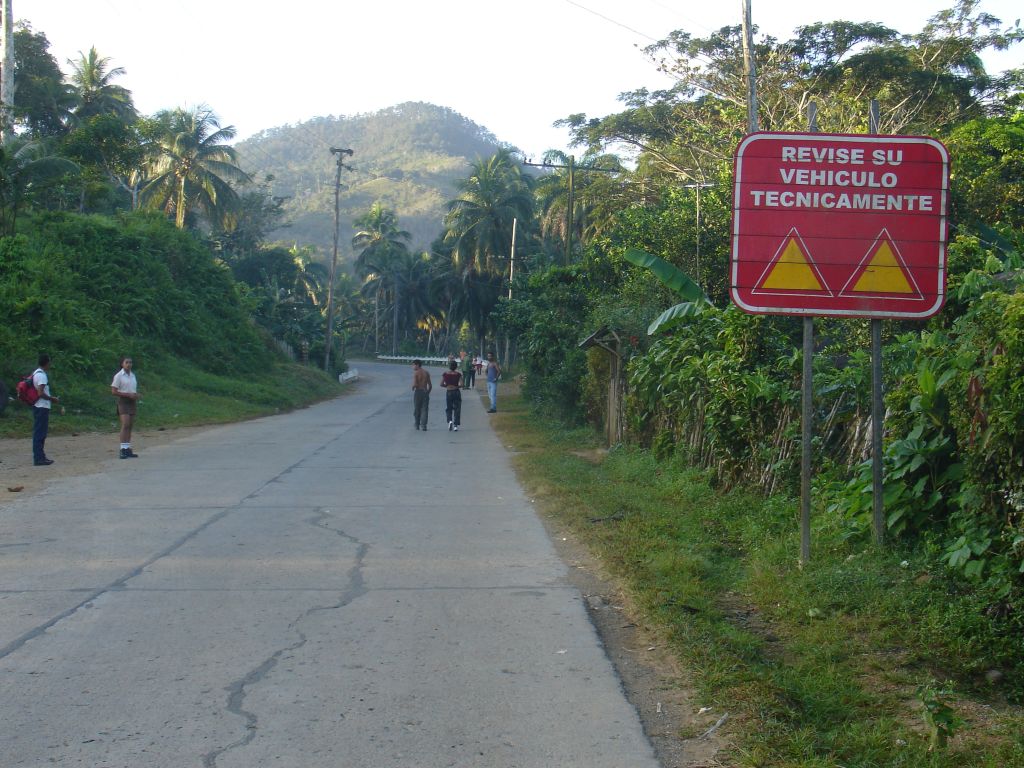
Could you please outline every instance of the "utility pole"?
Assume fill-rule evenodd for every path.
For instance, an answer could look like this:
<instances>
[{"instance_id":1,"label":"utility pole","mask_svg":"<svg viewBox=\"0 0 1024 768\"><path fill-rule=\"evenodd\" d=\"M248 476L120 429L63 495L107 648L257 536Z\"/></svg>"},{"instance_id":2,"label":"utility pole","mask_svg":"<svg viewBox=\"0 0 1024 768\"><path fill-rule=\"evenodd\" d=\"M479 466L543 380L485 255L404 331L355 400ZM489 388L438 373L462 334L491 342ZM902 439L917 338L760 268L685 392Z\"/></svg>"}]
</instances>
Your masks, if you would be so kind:
<instances>
[{"instance_id":1,"label":"utility pole","mask_svg":"<svg viewBox=\"0 0 1024 768\"><path fill-rule=\"evenodd\" d=\"M513 223L510 256L510 268L509 275L508 298L511 301L513 293L512 288L512 282L514 275L514 264L517 222L517 218L513 217ZM502 362L506 367L511 364L510 357L510 337L506 332L505 347L505 353Z\"/></svg>"},{"instance_id":2,"label":"utility pole","mask_svg":"<svg viewBox=\"0 0 1024 768\"><path fill-rule=\"evenodd\" d=\"M567 266L571 263L572 241L572 234L574 223L574 172L575 158L570 154L568 166L568 198L566 232L566 242L565 265Z\"/></svg>"},{"instance_id":3,"label":"utility pole","mask_svg":"<svg viewBox=\"0 0 1024 768\"><path fill-rule=\"evenodd\" d=\"M575 203L574 180L576 170L587 173L596 172L613 174L622 172L617 169L609 169L587 166L577 169L574 156L570 156L567 165L555 164L549 162L535 163L524 160L523 164L532 167L568 169L568 194L566 220L565 266L568 266L571 262L572 233L574 222L574 207Z\"/></svg>"},{"instance_id":4,"label":"utility pole","mask_svg":"<svg viewBox=\"0 0 1024 768\"><path fill-rule=\"evenodd\" d=\"M12 110L15 89L14 76L13 12L12 6L13 0L2 0L3 4L2 29L0 60L0 138L5 144L13 138L13 114Z\"/></svg>"},{"instance_id":5,"label":"utility pole","mask_svg":"<svg viewBox=\"0 0 1024 768\"><path fill-rule=\"evenodd\" d=\"M744 71L747 89L748 125L748 134L758 131L758 109L756 91L756 68L753 51L753 36L751 14L751 0L742 0L742 26Z\"/></svg>"},{"instance_id":6,"label":"utility pole","mask_svg":"<svg viewBox=\"0 0 1024 768\"><path fill-rule=\"evenodd\" d=\"M353 156L353 150L331 147L330 152L337 157L337 163L335 185L335 201L333 251L328 290L328 299L325 341L324 370L329 372L331 350L333 345L334 288L336 274L338 251L340 203L340 179L344 156Z\"/></svg>"},{"instance_id":7,"label":"utility pole","mask_svg":"<svg viewBox=\"0 0 1024 768\"><path fill-rule=\"evenodd\" d=\"M708 182L694 182L696 183L683 185L684 188L692 188L696 190L696 209L695 240L696 244L695 251L695 256L697 283L703 290L703 285L701 277L700 258L701 213L701 189L706 188L715 187L716 184Z\"/></svg>"}]
</instances>

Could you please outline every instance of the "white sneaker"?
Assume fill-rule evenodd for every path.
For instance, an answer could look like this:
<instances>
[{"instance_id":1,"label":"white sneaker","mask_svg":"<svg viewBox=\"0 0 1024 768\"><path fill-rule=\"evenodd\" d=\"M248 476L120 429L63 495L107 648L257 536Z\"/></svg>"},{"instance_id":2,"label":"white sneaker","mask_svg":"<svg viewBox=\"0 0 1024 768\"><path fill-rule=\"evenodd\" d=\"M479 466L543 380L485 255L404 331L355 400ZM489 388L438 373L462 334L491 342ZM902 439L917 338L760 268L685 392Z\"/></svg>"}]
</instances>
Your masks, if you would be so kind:
<instances>
[{"instance_id":1,"label":"white sneaker","mask_svg":"<svg viewBox=\"0 0 1024 768\"><path fill-rule=\"evenodd\" d=\"M448 424L449 431L452 431L454 426L454 423L451 421L449 421Z\"/></svg>"},{"instance_id":2,"label":"white sneaker","mask_svg":"<svg viewBox=\"0 0 1024 768\"><path fill-rule=\"evenodd\" d=\"M454 431L458 431L459 429L458 425L454 426Z\"/></svg>"}]
</instances>

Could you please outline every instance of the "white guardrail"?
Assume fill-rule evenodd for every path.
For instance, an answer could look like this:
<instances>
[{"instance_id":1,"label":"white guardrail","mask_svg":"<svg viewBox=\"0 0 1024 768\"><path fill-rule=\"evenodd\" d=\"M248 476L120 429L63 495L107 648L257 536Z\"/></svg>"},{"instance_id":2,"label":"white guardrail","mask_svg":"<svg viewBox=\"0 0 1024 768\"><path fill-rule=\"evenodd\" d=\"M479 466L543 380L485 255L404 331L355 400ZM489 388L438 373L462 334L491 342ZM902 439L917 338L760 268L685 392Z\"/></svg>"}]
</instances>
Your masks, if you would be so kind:
<instances>
[{"instance_id":1,"label":"white guardrail","mask_svg":"<svg viewBox=\"0 0 1024 768\"><path fill-rule=\"evenodd\" d=\"M402 362L410 364L415 360L420 359L424 364L445 365L448 361L448 357L442 357L406 356L378 355L376 359L385 362Z\"/></svg>"}]
</instances>

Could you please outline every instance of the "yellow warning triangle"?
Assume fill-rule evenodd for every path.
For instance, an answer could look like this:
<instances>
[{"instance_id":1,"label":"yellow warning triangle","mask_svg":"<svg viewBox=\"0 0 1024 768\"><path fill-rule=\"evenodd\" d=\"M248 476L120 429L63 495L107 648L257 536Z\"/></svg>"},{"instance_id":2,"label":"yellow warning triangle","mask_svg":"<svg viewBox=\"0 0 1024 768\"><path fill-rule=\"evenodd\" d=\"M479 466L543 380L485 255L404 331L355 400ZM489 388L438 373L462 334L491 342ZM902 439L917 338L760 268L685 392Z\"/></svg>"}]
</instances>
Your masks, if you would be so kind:
<instances>
[{"instance_id":1,"label":"yellow warning triangle","mask_svg":"<svg viewBox=\"0 0 1024 768\"><path fill-rule=\"evenodd\" d=\"M811 267L806 256L794 237L790 237L782 253L759 287L762 290L802 290L823 291L824 289L815 272Z\"/></svg>"},{"instance_id":2,"label":"yellow warning triangle","mask_svg":"<svg viewBox=\"0 0 1024 768\"><path fill-rule=\"evenodd\" d=\"M888 242L883 241L849 292L877 294L916 294L917 292L910 284L903 269Z\"/></svg>"}]
</instances>

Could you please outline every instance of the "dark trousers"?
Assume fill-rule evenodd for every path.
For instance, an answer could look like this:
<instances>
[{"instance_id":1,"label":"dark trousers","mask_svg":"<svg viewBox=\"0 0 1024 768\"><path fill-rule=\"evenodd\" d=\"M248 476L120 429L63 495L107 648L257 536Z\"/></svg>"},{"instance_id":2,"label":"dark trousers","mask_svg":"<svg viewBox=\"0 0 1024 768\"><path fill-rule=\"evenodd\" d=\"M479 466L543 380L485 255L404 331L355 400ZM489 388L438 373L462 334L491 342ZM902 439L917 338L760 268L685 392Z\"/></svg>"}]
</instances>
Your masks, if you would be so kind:
<instances>
[{"instance_id":1,"label":"dark trousers","mask_svg":"<svg viewBox=\"0 0 1024 768\"><path fill-rule=\"evenodd\" d=\"M446 390L446 420L450 422L454 421L455 426L461 426L461 408L462 400L460 390L456 389L452 390Z\"/></svg>"},{"instance_id":2,"label":"dark trousers","mask_svg":"<svg viewBox=\"0 0 1024 768\"><path fill-rule=\"evenodd\" d=\"M48 432L48 427L50 412L50 408L37 407L33 407L33 418L34 416L32 441L33 449L33 458L35 462L43 461L46 458L44 448L45 442Z\"/></svg>"},{"instance_id":3,"label":"dark trousers","mask_svg":"<svg viewBox=\"0 0 1024 768\"><path fill-rule=\"evenodd\" d=\"M464 374L464 384L465 388L469 389L475 387L475 369L471 368L466 372Z\"/></svg>"},{"instance_id":4,"label":"dark trousers","mask_svg":"<svg viewBox=\"0 0 1024 768\"><path fill-rule=\"evenodd\" d=\"M425 390L414 390L414 417L416 426L426 427L427 423L429 407L429 393Z\"/></svg>"}]
</instances>

